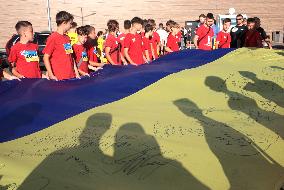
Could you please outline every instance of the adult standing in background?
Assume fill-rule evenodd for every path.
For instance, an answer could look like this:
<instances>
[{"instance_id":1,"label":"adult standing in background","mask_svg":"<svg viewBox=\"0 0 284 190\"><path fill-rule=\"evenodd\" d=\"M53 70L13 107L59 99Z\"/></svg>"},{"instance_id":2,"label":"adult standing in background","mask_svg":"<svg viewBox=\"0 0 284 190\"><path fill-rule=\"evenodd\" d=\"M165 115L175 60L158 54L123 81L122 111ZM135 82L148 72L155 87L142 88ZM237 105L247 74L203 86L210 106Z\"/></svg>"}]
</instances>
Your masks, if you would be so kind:
<instances>
[{"instance_id":1,"label":"adult standing in background","mask_svg":"<svg viewBox=\"0 0 284 190\"><path fill-rule=\"evenodd\" d=\"M236 20L237 24L234 28L233 26L230 33L231 37L231 48L239 48L243 47L245 39L245 33L247 32L248 28L243 23L244 19L242 15L240 14L239 13L236 17Z\"/></svg>"}]
</instances>

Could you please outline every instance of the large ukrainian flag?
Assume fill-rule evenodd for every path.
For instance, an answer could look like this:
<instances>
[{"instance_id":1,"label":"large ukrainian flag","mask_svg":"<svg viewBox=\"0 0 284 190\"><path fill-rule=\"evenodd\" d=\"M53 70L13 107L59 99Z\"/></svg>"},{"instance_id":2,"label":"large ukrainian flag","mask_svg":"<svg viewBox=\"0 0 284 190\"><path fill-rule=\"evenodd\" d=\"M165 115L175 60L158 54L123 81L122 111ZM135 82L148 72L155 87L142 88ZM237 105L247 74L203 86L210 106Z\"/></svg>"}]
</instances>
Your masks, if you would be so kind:
<instances>
[{"instance_id":1,"label":"large ukrainian flag","mask_svg":"<svg viewBox=\"0 0 284 190\"><path fill-rule=\"evenodd\" d=\"M218 50L210 52L195 50L187 50L166 56L151 64L136 68L131 66L122 68L109 66L88 79L55 82L42 80L32 80L5 82L0 84L0 189L41 190L39 189L60 190L176 190L279 190L284 183L284 90L284 51L240 49L235 51L229 50Z\"/></svg>"}]
</instances>

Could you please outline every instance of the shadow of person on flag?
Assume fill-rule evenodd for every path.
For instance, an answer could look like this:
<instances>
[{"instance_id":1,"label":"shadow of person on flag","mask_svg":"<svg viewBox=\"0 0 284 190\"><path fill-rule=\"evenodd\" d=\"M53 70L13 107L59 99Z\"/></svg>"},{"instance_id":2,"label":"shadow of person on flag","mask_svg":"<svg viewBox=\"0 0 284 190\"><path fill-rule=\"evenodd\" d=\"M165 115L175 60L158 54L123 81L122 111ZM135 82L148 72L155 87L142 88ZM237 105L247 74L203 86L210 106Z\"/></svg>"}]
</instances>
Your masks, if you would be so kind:
<instances>
[{"instance_id":1,"label":"shadow of person on flag","mask_svg":"<svg viewBox=\"0 0 284 190\"><path fill-rule=\"evenodd\" d=\"M277 105L282 107L283 109L284 107L284 89L279 85L271 81L266 80L262 80L258 78L257 78L256 74L253 73L248 71L239 71L239 72L241 75L242 76L249 79L253 81L253 83L250 82L246 84L246 85L243 89L248 91L257 93L267 100L270 100L276 103Z\"/></svg>"},{"instance_id":2,"label":"shadow of person on flag","mask_svg":"<svg viewBox=\"0 0 284 190\"><path fill-rule=\"evenodd\" d=\"M180 190L208 190L209 188L204 185L182 166L182 164L175 160L167 158L164 155L172 153L170 152L172 151L164 149L162 151L156 139L152 135L146 134L142 126L138 123L128 123L121 126L117 132L115 137L113 161L111 164L113 167L112 173L113 179L121 183L117 183L114 185L120 189L134 189L142 190L146 189L157 190L170 190L178 188Z\"/></svg>"},{"instance_id":3,"label":"shadow of person on flag","mask_svg":"<svg viewBox=\"0 0 284 190\"><path fill-rule=\"evenodd\" d=\"M96 113L88 118L86 124L79 137L72 137L73 143L69 142L65 144L65 148L60 149L52 153L43 160L31 173L24 181L18 189L21 190L31 190L48 189L52 190L63 189L77 190L79 189L106 190L104 189L126 190L130 189L141 190L147 189L152 190L171 190L177 187L180 190L193 190L197 189L202 190L210 190L195 178L177 161L165 158L164 155L154 137L146 134L141 125L134 123L129 123L120 127L116 133L109 135L108 130L113 130L112 123L112 115L105 113ZM113 156L103 153L109 148L114 148Z\"/></svg>"},{"instance_id":4,"label":"shadow of person on flag","mask_svg":"<svg viewBox=\"0 0 284 190\"><path fill-rule=\"evenodd\" d=\"M112 117L109 113L98 113L89 117L86 122L85 126L82 130L80 136L75 136L71 138L65 146L66 147L53 152L44 159L31 173L17 189L22 190L52 189L50 190L65 189L94 189L101 180L104 183L108 183L108 180L105 181L105 176L107 176L103 167L102 160L109 158L99 149L100 140L105 133L111 127Z\"/></svg>"},{"instance_id":5,"label":"shadow of person on flag","mask_svg":"<svg viewBox=\"0 0 284 190\"><path fill-rule=\"evenodd\" d=\"M273 69L284 70L284 68L283 67L275 66L271 66L269 67Z\"/></svg>"},{"instance_id":6,"label":"shadow of person on flag","mask_svg":"<svg viewBox=\"0 0 284 190\"><path fill-rule=\"evenodd\" d=\"M279 178L278 176L284 173L284 168L275 161L268 155L250 139L238 131L224 123L215 120L204 115L202 109L198 107L195 103L188 99L185 98L174 101L174 105L185 115L198 121L204 130L204 136L210 149L218 159L229 182L230 186L229 190L246 189L258 189L258 185L261 185L263 189L272 189ZM267 175L271 178L270 185L267 181Z\"/></svg>"},{"instance_id":7,"label":"shadow of person on flag","mask_svg":"<svg viewBox=\"0 0 284 190\"><path fill-rule=\"evenodd\" d=\"M226 82L222 79L218 77L214 76L208 76L205 81L206 86L207 86L212 90L217 92L221 92L228 96L229 97L228 104L231 109L234 110L241 112L247 115L249 117L246 119L252 119L258 123L274 132L278 135L283 139L284 135L283 125L284 121L284 117L281 115L277 113L271 111L267 111L260 108L258 106L255 100L237 92L231 91L227 88Z\"/></svg>"}]
</instances>

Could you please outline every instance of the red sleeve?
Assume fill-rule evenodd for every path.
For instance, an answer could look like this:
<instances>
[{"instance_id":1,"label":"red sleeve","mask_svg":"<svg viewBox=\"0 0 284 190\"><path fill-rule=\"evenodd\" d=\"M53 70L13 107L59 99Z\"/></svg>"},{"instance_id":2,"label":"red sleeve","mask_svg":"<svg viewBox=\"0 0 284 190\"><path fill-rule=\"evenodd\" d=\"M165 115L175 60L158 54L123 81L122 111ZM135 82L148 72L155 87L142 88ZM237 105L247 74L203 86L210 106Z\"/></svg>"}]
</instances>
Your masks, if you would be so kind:
<instances>
[{"instance_id":1,"label":"red sleeve","mask_svg":"<svg viewBox=\"0 0 284 190\"><path fill-rule=\"evenodd\" d=\"M147 39L146 38L142 38L143 46L143 50L145 51L150 49L147 47L149 47L149 43Z\"/></svg>"},{"instance_id":2,"label":"red sleeve","mask_svg":"<svg viewBox=\"0 0 284 190\"><path fill-rule=\"evenodd\" d=\"M171 47L172 41L172 39L171 34L170 34L167 39L167 44L166 45L167 47Z\"/></svg>"},{"instance_id":3,"label":"red sleeve","mask_svg":"<svg viewBox=\"0 0 284 190\"><path fill-rule=\"evenodd\" d=\"M48 37L45 48L44 48L42 52L43 52L43 54L53 55L52 54L55 48L55 40L52 35L49 37Z\"/></svg>"},{"instance_id":4,"label":"red sleeve","mask_svg":"<svg viewBox=\"0 0 284 190\"><path fill-rule=\"evenodd\" d=\"M10 51L9 58L8 56L8 61L11 63L16 63L17 61L17 49L15 45L13 46L12 47Z\"/></svg>"},{"instance_id":5,"label":"red sleeve","mask_svg":"<svg viewBox=\"0 0 284 190\"><path fill-rule=\"evenodd\" d=\"M220 42L222 38L222 32L220 32L217 34L217 39L215 40Z\"/></svg>"},{"instance_id":6,"label":"red sleeve","mask_svg":"<svg viewBox=\"0 0 284 190\"><path fill-rule=\"evenodd\" d=\"M156 34L155 37L156 35L156 39L155 39L158 44L160 41L160 37L158 33L154 33Z\"/></svg>"},{"instance_id":7,"label":"red sleeve","mask_svg":"<svg viewBox=\"0 0 284 190\"><path fill-rule=\"evenodd\" d=\"M130 48L131 44L132 44L132 40L130 35L127 35L124 40L124 48Z\"/></svg>"},{"instance_id":8,"label":"red sleeve","mask_svg":"<svg viewBox=\"0 0 284 190\"><path fill-rule=\"evenodd\" d=\"M109 47L112 48L113 46L113 44L111 38L107 38L105 42L105 47Z\"/></svg>"}]
</instances>

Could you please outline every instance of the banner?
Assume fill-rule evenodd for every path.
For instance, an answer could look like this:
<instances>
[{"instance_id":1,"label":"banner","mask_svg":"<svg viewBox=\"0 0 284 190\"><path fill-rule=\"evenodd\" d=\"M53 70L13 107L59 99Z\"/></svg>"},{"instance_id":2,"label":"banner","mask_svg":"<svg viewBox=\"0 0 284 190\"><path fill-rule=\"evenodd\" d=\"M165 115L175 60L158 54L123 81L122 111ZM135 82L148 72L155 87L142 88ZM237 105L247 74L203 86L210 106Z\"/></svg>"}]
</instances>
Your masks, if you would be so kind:
<instances>
[{"instance_id":1,"label":"banner","mask_svg":"<svg viewBox=\"0 0 284 190\"><path fill-rule=\"evenodd\" d=\"M53 189L71 189L126 190L138 189L169 190L176 189L181 190L234 189L249 190L253 189L262 190L280 189L284 182L284 128L284 60L283 51L273 51L262 49L239 49L234 51L230 50L203 51L199 50L186 50L163 57L149 65L121 67L108 66L90 78L58 82L42 80L26 80L22 82L10 81L1 83L0 90L1 112L0 143L0 189Z\"/></svg>"}]
</instances>

